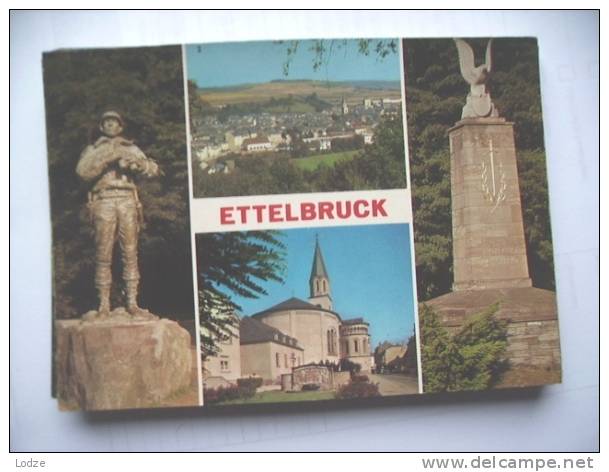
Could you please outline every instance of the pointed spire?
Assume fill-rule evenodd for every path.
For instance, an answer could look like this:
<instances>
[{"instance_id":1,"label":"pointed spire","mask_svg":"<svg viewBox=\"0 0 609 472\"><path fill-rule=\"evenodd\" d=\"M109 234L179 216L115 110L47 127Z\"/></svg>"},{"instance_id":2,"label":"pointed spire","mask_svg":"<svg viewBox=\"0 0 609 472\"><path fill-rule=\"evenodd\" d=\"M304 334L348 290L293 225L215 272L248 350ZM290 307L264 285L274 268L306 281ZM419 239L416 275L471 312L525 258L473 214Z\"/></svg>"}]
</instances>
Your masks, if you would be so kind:
<instances>
[{"instance_id":1,"label":"pointed spire","mask_svg":"<svg viewBox=\"0 0 609 472\"><path fill-rule=\"evenodd\" d=\"M316 242L313 262L310 280L312 280L316 277L321 277L329 280L329 279L319 244L319 239L317 234L316 236Z\"/></svg>"}]
</instances>

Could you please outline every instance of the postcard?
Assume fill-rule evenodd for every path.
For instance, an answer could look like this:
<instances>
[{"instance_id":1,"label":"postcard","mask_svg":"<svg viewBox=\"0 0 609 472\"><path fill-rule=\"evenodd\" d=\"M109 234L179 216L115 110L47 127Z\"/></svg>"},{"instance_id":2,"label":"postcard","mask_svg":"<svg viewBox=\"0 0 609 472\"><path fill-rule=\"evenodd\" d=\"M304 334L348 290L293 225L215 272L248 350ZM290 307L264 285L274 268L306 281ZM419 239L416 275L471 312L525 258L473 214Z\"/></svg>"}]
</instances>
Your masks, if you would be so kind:
<instances>
[{"instance_id":1,"label":"postcard","mask_svg":"<svg viewBox=\"0 0 609 472\"><path fill-rule=\"evenodd\" d=\"M43 59L53 242L53 392L61 409L94 411L144 408L236 406L377 399L430 393L534 386L560 382L561 366L536 39L529 38L441 39L311 39L115 49L65 50L46 53Z\"/></svg>"}]
</instances>

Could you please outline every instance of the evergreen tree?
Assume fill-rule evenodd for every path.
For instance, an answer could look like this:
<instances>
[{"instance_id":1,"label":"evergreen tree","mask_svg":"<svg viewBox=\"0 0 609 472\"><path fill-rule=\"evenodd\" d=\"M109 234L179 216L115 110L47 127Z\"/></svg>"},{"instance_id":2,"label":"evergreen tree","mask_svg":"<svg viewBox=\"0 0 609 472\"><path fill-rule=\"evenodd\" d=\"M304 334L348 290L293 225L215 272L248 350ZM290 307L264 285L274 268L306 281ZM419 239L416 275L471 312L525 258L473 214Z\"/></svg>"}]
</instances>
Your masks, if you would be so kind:
<instances>
[{"instance_id":1,"label":"evergreen tree","mask_svg":"<svg viewBox=\"0 0 609 472\"><path fill-rule=\"evenodd\" d=\"M507 321L497 319L495 315L499 307L496 303L478 314L472 315L458 332L452 336L442 324L436 312L429 305L422 304L419 316L422 348L421 355L424 391L431 392L474 390L489 389L498 382L508 366L504 357L507 346Z\"/></svg>"},{"instance_id":2,"label":"evergreen tree","mask_svg":"<svg viewBox=\"0 0 609 472\"><path fill-rule=\"evenodd\" d=\"M453 383L453 378L452 367L454 366L457 356L457 348L454 342L440 321L439 317L433 309L426 305L422 305L419 314L421 342L421 361L423 376L423 384L425 392L436 392L447 391Z\"/></svg>"},{"instance_id":3,"label":"evergreen tree","mask_svg":"<svg viewBox=\"0 0 609 472\"><path fill-rule=\"evenodd\" d=\"M196 235L198 282L199 294L199 318L201 329L202 358L217 354L220 342L225 341L238 332L239 320L237 312L242 308L234 302L231 295L235 294L246 298L256 298L267 293L261 283L267 281L283 282L283 276L285 269L285 246L280 239L281 233L274 231L250 231L246 232L204 233Z\"/></svg>"},{"instance_id":4,"label":"evergreen tree","mask_svg":"<svg viewBox=\"0 0 609 472\"><path fill-rule=\"evenodd\" d=\"M450 390L458 391L465 390L481 390L489 388L496 383L507 368L507 362L503 359L507 346L507 321L498 319L494 316L500 306L495 303L480 313L470 317L453 339L458 351L458 361L452 366L453 378L454 383L450 386Z\"/></svg>"}]
</instances>

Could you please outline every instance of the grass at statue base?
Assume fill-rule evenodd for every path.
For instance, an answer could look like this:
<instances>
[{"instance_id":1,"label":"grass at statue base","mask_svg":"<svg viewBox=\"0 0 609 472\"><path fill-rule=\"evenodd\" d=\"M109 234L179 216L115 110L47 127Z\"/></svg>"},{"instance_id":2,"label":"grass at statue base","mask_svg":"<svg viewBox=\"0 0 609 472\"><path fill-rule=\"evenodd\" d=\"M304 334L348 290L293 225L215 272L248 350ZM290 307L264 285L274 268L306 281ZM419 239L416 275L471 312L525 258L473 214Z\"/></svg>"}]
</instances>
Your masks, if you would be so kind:
<instances>
[{"instance_id":1,"label":"grass at statue base","mask_svg":"<svg viewBox=\"0 0 609 472\"><path fill-rule=\"evenodd\" d=\"M330 400L335 399L335 391L304 391L296 392L268 391L256 393L252 398L246 399L239 399L218 403L218 405L254 404L265 403L274 403L297 402L307 401Z\"/></svg>"},{"instance_id":2,"label":"grass at statue base","mask_svg":"<svg viewBox=\"0 0 609 472\"><path fill-rule=\"evenodd\" d=\"M320 154L302 158L297 158L292 160L292 163L301 169L311 171L316 169L321 166L332 166L338 162L352 159L358 154L359 150L354 150L352 151L348 151L325 154Z\"/></svg>"}]
</instances>

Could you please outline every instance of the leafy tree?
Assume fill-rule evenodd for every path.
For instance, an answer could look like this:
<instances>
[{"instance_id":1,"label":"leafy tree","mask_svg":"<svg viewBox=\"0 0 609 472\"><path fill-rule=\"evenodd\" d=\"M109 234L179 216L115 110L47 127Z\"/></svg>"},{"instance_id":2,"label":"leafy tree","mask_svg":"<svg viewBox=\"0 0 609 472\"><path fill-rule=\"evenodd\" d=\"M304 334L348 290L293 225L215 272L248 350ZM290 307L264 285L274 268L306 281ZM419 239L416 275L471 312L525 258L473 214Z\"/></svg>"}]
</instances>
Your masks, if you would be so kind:
<instances>
[{"instance_id":1,"label":"leafy tree","mask_svg":"<svg viewBox=\"0 0 609 472\"><path fill-rule=\"evenodd\" d=\"M194 312L188 208L188 183L181 51L179 47L61 51L47 54L43 57L50 189L53 237L54 311L56 318L77 317L95 306L97 295L93 284L94 256L93 234L85 206L89 187L78 179L75 170L82 149L99 136L98 121L102 111L114 109L122 114L125 120L125 137L133 138L146 155L156 160L164 173L162 177L138 182L140 198L144 206L146 226L140 237L141 304L152 311L176 318L192 318ZM114 280L122 281L119 251L115 251ZM123 302L119 292L122 283L114 283L113 306Z\"/></svg>"},{"instance_id":2,"label":"leafy tree","mask_svg":"<svg viewBox=\"0 0 609 472\"><path fill-rule=\"evenodd\" d=\"M351 47L352 41L344 39L317 39L309 42L309 51L314 53L312 61L312 69L316 71L327 65L331 59L332 55L341 51L344 53ZM395 54L398 49L398 44L396 39L366 39L362 38L357 41L357 53L367 56L374 53L381 60L390 54ZM278 41L277 44L286 44L286 59L283 64L283 72L286 77L290 74L290 66L302 43L299 39L290 41Z\"/></svg>"},{"instance_id":3,"label":"leafy tree","mask_svg":"<svg viewBox=\"0 0 609 472\"><path fill-rule=\"evenodd\" d=\"M404 40L404 61L405 67L408 137L413 202L414 230L418 292L420 299L427 300L450 291L452 280L452 228L450 198L450 162L447 130L459 120L469 86L461 77L454 41L446 39ZM554 289L552 247L547 199L547 189L536 41L532 39L516 39L499 39L494 42L494 71L490 82L492 96L501 116L515 123L515 136L527 250L531 277L536 287ZM471 40L478 59L483 57L486 40Z\"/></svg>"},{"instance_id":4,"label":"leafy tree","mask_svg":"<svg viewBox=\"0 0 609 472\"><path fill-rule=\"evenodd\" d=\"M249 298L256 298L267 293L261 283L267 281L283 282L283 276L285 269L285 247L280 238L281 233L274 231L250 231L248 232L204 233L196 234L199 310L202 354L203 358L217 354L220 342L227 340L238 331L239 318L236 313L242 308L231 299L233 294Z\"/></svg>"},{"instance_id":5,"label":"leafy tree","mask_svg":"<svg viewBox=\"0 0 609 472\"><path fill-rule=\"evenodd\" d=\"M498 382L508 366L504 358L507 345L507 321L496 319L495 315L499 307L496 303L478 314L471 316L457 333L451 336L433 309L424 303L420 309L421 357L424 391L431 392L473 390L481 390L490 388Z\"/></svg>"}]
</instances>

